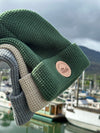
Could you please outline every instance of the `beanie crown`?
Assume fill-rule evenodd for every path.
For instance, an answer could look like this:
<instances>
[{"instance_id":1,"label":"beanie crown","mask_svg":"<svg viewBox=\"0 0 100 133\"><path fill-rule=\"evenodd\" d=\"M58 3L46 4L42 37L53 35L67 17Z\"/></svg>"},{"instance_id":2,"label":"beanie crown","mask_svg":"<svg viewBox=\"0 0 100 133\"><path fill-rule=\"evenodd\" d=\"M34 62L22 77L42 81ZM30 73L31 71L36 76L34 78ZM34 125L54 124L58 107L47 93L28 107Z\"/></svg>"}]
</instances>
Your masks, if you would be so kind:
<instances>
[{"instance_id":1,"label":"beanie crown","mask_svg":"<svg viewBox=\"0 0 100 133\"><path fill-rule=\"evenodd\" d=\"M8 33L8 31L9 31L11 35L11 36L9 34L9 37L12 37L16 38L27 44L32 50L37 51L37 47L42 48L42 51L48 49L54 49L58 50L62 48L64 48L71 43L62 36L60 34L54 27L43 18L41 16L34 12L27 10L14 10L12 11L8 11L0 16L0 25L2 24L4 29L5 27ZM33 46L34 44L34 48L33 50ZM8 36L8 34L7 33L7 38ZM2 33L1 35L3 35Z\"/></svg>"}]
</instances>

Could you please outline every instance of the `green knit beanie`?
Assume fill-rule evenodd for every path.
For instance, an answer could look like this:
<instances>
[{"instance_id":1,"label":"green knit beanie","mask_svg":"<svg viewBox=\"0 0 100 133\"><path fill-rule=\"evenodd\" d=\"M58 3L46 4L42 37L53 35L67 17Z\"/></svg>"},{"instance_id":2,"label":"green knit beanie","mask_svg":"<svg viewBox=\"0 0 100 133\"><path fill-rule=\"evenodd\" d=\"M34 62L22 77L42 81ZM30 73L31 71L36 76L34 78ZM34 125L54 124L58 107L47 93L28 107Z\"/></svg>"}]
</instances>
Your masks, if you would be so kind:
<instances>
[{"instance_id":1,"label":"green knit beanie","mask_svg":"<svg viewBox=\"0 0 100 133\"><path fill-rule=\"evenodd\" d=\"M40 16L38 14L31 11L25 10L12 10L14 11L9 11L2 14L1 13L0 20L0 44L6 44L4 43L10 44L16 47L20 52L28 68L31 73L33 79L41 94L47 101L51 101L55 98L72 84L89 64L89 62L87 58L80 48L75 44L71 44L71 42L70 42L62 36L60 34L55 28Z\"/></svg>"}]
</instances>

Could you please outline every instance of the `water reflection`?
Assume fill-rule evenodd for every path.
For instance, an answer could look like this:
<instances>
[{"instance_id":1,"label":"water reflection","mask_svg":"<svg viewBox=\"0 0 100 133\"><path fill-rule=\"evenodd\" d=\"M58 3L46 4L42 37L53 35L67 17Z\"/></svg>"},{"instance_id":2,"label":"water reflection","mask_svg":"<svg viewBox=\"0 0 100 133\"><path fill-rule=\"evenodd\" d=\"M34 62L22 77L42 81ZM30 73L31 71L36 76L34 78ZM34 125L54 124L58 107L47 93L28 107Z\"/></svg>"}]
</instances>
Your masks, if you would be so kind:
<instances>
[{"instance_id":1,"label":"water reflection","mask_svg":"<svg viewBox=\"0 0 100 133\"><path fill-rule=\"evenodd\" d=\"M93 133L93 132L82 129L71 125L72 124L66 123L57 123L51 122L53 123L48 123L40 121L33 119L32 119L27 123L23 126L17 126L13 118L13 113L11 109L3 108L5 107L0 107L0 133L19 133L17 132L22 133Z\"/></svg>"},{"instance_id":2,"label":"water reflection","mask_svg":"<svg viewBox=\"0 0 100 133\"><path fill-rule=\"evenodd\" d=\"M11 109L6 108L2 107L0 107L0 126L1 126L5 127L10 126L11 121L15 119L13 119L13 114Z\"/></svg>"},{"instance_id":3,"label":"water reflection","mask_svg":"<svg viewBox=\"0 0 100 133\"><path fill-rule=\"evenodd\" d=\"M42 132L40 133L64 133L64 124L58 123L53 123L55 122L49 123L48 123L40 121L33 119L32 119L24 126L27 126L28 130L30 127L32 130L36 130L40 132L38 133Z\"/></svg>"},{"instance_id":4,"label":"water reflection","mask_svg":"<svg viewBox=\"0 0 100 133\"><path fill-rule=\"evenodd\" d=\"M77 127L68 123L66 123L65 126L64 133L94 133L94 132L84 129Z\"/></svg>"},{"instance_id":5,"label":"water reflection","mask_svg":"<svg viewBox=\"0 0 100 133\"><path fill-rule=\"evenodd\" d=\"M16 125L13 118L13 111L10 109L2 107L0 107L0 133L1 133L2 130L2 133L17 133L18 131L22 133L64 133L64 124L58 123L48 123L40 121L33 119L32 119L27 123L23 126L19 127L20 126L16 126Z\"/></svg>"}]
</instances>

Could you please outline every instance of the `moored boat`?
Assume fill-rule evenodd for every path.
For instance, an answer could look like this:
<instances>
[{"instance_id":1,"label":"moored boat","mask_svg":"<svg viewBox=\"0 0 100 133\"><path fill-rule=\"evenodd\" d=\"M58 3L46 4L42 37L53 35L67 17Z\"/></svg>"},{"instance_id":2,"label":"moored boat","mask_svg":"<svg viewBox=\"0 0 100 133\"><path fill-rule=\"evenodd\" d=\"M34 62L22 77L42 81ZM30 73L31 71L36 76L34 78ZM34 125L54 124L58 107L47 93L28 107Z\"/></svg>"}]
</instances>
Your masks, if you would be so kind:
<instances>
[{"instance_id":1,"label":"moored boat","mask_svg":"<svg viewBox=\"0 0 100 133\"><path fill-rule=\"evenodd\" d=\"M33 118L47 122L51 122L56 120L60 121L58 120L65 119L65 116L63 112L63 107L64 109L65 104L66 103L62 102L59 101L54 100L45 107L37 112L33 115Z\"/></svg>"},{"instance_id":2,"label":"moored boat","mask_svg":"<svg viewBox=\"0 0 100 133\"><path fill-rule=\"evenodd\" d=\"M12 107L11 103L7 98L6 94L4 92L0 92L0 107L11 108Z\"/></svg>"},{"instance_id":3,"label":"moored boat","mask_svg":"<svg viewBox=\"0 0 100 133\"><path fill-rule=\"evenodd\" d=\"M76 103L73 99L70 101L70 105L68 102L66 103L65 112L65 116L69 122L70 123L76 126L86 129L93 131L100 132L100 102L97 102L95 98L91 97L88 97L83 100L79 100L78 94L79 90L79 79L78 81L77 97Z\"/></svg>"},{"instance_id":4,"label":"moored boat","mask_svg":"<svg viewBox=\"0 0 100 133\"><path fill-rule=\"evenodd\" d=\"M76 126L84 128L89 130L96 131L100 131L100 108L96 109L94 107L90 108L92 107L83 107L79 106L81 107L74 107L71 109L72 108L68 109L67 107L65 115L68 121L72 124ZM96 105L100 106L100 102L99 104Z\"/></svg>"}]
</instances>

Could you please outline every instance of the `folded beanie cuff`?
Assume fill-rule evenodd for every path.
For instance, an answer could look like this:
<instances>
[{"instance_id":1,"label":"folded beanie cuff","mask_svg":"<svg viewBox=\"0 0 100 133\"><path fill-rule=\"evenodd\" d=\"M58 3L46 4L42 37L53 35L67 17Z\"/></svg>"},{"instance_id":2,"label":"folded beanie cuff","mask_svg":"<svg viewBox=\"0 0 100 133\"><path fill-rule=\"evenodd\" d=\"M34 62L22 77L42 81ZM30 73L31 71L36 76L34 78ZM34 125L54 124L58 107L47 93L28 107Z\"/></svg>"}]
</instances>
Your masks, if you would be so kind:
<instances>
[{"instance_id":1,"label":"folded beanie cuff","mask_svg":"<svg viewBox=\"0 0 100 133\"><path fill-rule=\"evenodd\" d=\"M15 121L16 119L16 124L19 125L23 125L32 118L33 114L34 113L30 111L28 106L27 103L25 96L23 92L22 91L19 95L15 96L10 95L12 96L10 98L14 112L15 119L14 117Z\"/></svg>"},{"instance_id":2,"label":"folded beanie cuff","mask_svg":"<svg viewBox=\"0 0 100 133\"><path fill-rule=\"evenodd\" d=\"M32 74L32 77L36 85L40 91L42 95L46 100L50 101L57 97L57 96L70 86L78 77L82 72L89 64L89 62L87 58L80 48L75 44L72 44L67 47L55 56L54 56L50 58L45 59L38 64L33 70L31 74ZM68 77L61 75L57 69L56 64L60 61L64 63L68 66L69 66L70 71L69 69L70 75Z\"/></svg>"},{"instance_id":3,"label":"folded beanie cuff","mask_svg":"<svg viewBox=\"0 0 100 133\"><path fill-rule=\"evenodd\" d=\"M20 84L22 89L23 89L27 102L29 107L32 112L37 112L38 111L47 105L49 102L44 99L41 95L39 91L32 78L31 74L27 74L26 76L22 77L19 81Z\"/></svg>"}]
</instances>

